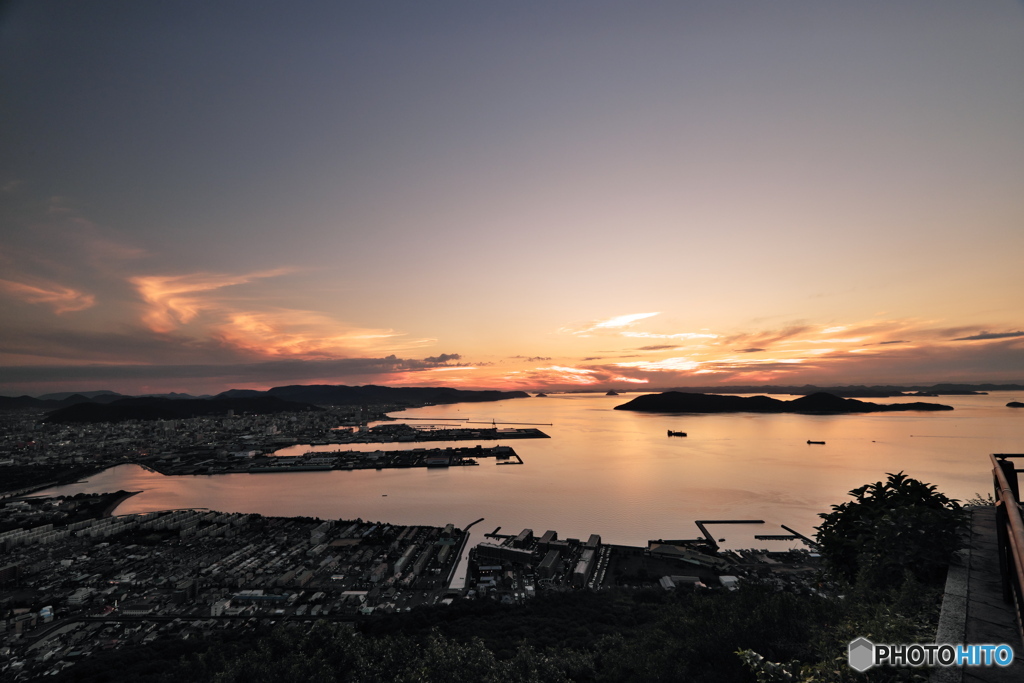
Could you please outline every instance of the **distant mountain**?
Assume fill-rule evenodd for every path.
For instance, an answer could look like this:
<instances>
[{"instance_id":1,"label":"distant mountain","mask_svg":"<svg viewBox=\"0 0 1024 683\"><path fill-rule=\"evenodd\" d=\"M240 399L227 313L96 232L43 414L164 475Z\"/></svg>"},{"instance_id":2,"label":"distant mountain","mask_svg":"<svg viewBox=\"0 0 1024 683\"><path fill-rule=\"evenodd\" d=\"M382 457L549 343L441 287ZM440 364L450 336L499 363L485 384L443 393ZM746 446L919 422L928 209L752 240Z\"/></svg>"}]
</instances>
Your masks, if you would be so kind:
<instances>
[{"instance_id":1,"label":"distant mountain","mask_svg":"<svg viewBox=\"0 0 1024 683\"><path fill-rule=\"evenodd\" d=\"M111 397L111 401L120 398L125 398L126 396L110 390L99 390L97 391L71 392L61 392L46 394L36 397L40 400L49 401L63 401L73 396L81 396L89 399L93 399Z\"/></svg>"},{"instance_id":2,"label":"distant mountain","mask_svg":"<svg viewBox=\"0 0 1024 683\"><path fill-rule=\"evenodd\" d=\"M357 405L380 404L414 405L493 401L530 396L525 392L486 390L480 391L455 389L444 387L392 387L372 385L360 386L332 385L291 385L273 388L265 392L256 392L249 390L231 390L219 394L216 398L268 396L272 396L286 400L317 405Z\"/></svg>"},{"instance_id":3,"label":"distant mountain","mask_svg":"<svg viewBox=\"0 0 1024 683\"><path fill-rule=\"evenodd\" d=\"M125 398L109 404L81 403L58 409L47 415L45 422L68 423L120 422L128 420L180 419L219 415L226 415L230 409L239 415L245 413L266 414L320 410L314 406L288 401L272 396L263 396L252 398L200 399L174 399L153 397Z\"/></svg>"},{"instance_id":4,"label":"distant mountain","mask_svg":"<svg viewBox=\"0 0 1024 683\"><path fill-rule=\"evenodd\" d=\"M268 395L266 391L239 389L231 389L218 394L213 398L250 398Z\"/></svg>"},{"instance_id":5,"label":"distant mountain","mask_svg":"<svg viewBox=\"0 0 1024 683\"><path fill-rule=\"evenodd\" d=\"M7 410L52 410L62 407L85 403L91 403L95 400L81 394L69 394L57 394L64 397L60 400L34 398L26 395L18 397L0 397L0 411ZM116 400L123 397L115 395L109 400ZM105 395L97 398L109 398Z\"/></svg>"},{"instance_id":6,"label":"distant mountain","mask_svg":"<svg viewBox=\"0 0 1024 683\"><path fill-rule=\"evenodd\" d=\"M783 401L765 396L745 397L709 394L676 392L659 393L639 396L624 404L615 407L616 410L628 410L644 412L688 413L722 413L743 412L766 413L855 413L905 411L933 411L954 410L950 406L919 402L885 405L838 397L830 393L820 392L789 401Z\"/></svg>"},{"instance_id":7,"label":"distant mountain","mask_svg":"<svg viewBox=\"0 0 1024 683\"><path fill-rule=\"evenodd\" d=\"M175 400L204 399L213 398L209 395L200 395L198 396L185 393L169 392L171 393L157 394L144 394L138 397L146 397L165 398Z\"/></svg>"},{"instance_id":8,"label":"distant mountain","mask_svg":"<svg viewBox=\"0 0 1024 683\"><path fill-rule=\"evenodd\" d=\"M0 409L5 411L12 410L37 409L42 409L59 405L56 401L44 401L25 395L17 397L0 396Z\"/></svg>"}]
</instances>

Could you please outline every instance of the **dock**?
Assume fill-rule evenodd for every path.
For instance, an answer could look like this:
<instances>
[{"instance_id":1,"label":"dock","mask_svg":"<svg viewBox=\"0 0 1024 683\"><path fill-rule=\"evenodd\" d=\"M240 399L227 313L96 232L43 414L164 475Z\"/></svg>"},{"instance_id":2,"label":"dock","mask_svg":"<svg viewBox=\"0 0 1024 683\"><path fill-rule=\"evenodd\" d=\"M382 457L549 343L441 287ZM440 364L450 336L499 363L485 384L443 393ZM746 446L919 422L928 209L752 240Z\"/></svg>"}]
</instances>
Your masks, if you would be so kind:
<instances>
[{"instance_id":1,"label":"dock","mask_svg":"<svg viewBox=\"0 0 1024 683\"><path fill-rule=\"evenodd\" d=\"M425 468L434 469L467 466L478 466L481 459L494 458L497 464L523 464L523 459L509 446L499 446L486 448L478 445L474 447L456 448L418 448L406 450L309 452L301 456L276 456L255 458L250 461L223 468L209 469L201 473L212 474L243 473L256 474L267 474L297 472L318 472L360 470L370 469ZM195 467L187 468L169 468L160 474L195 474Z\"/></svg>"},{"instance_id":2,"label":"dock","mask_svg":"<svg viewBox=\"0 0 1024 683\"><path fill-rule=\"evenodd\" d=\"M697 520L695 523L703 535L710 546L716 550L719 548L718 541L707 529L705 525L732 524L765 524L764 520Z\"/></svg>"}]
</instances>

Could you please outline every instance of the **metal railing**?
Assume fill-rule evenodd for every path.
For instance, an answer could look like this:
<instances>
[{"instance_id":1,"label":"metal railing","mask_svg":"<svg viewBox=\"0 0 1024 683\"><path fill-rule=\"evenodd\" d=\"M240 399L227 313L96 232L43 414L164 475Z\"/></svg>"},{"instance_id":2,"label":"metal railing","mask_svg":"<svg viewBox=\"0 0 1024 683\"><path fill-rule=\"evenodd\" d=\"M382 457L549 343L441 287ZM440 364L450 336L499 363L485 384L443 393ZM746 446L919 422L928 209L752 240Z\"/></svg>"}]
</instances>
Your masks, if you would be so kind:
<instances>
[{"instance_id":1,"label":"metal railing","mask_svg":"<svg viewBox=\"0 0 1024 683\"><path fill-rule=\"evenodd\" d=\"M993 468L999 561L1005 600L1014 607L1019 635L1024 644L1024 523L1021 512L1019 483L1014 463L1008 458L1024 458L1024 454L991 454L990 458Z\"/></svg>"}]
</instances>

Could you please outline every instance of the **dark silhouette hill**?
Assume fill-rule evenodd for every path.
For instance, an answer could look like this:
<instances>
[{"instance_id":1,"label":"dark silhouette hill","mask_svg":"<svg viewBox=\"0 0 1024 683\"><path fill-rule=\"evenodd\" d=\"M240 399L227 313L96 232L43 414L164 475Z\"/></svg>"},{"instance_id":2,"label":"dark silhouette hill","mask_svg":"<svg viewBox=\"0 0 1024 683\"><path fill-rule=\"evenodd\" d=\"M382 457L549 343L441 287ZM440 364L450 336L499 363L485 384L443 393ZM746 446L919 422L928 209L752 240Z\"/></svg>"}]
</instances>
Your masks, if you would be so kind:
<instances>
[{"instance_id":1,"label":"dark silhouette hill","mask_svg":"<svg viewBox=\"0 0 1024 683\"><path fill-rule=\"evenodd\" d=\"M1024 390L1024 384L1017 383L999 384L986 383L974 384L963 384L944 383L931 385L878 385L868 386L862 385L828 386L823 387L809 384L800 386L786 385L730 385L679 387L660 387L656 390L724 394L774 394L807 395L820 392L824 392L843 397L866 398L898 397L912 395L916 392L922 395L971 395L984 394L991 391Z\"/></svg>"},{"instance_id":2,"label":"dark silhouette hill","mask_svg":"<svg viewBox=\"0 0 1024 683\"><path fill-rule=\"evenodd\" d=\"M267 395L290 401L320 405L357 405L380 404L407 405L444 404L467 402L480 402L529 397L527 393L522 391L464 390L445 387L392 387L373 385L357 386L335 385L290 385L272 388L265 392L251 392L247 390L232 390L222 393L217 397Z\"/></svg>"},{"instance_id":3,"label":"dark silhouette hill","mask_svg":"<svg viewBox=\"0 0 1024 683\"><path fill-rule=\"evenodd\" d=\"M765 396L745 397L723 395L677 392L658 393L639 396L624 404L615 407L616 410L630 410L644 412L692 413L719 413L742 412L767 413L855 413L905 411L935 411L952 410L952 407L939 404L917 402L886 405L843 398L824 392L820 392L789 401L783 401Z\"/></svg>"},{"instance_id":4,"label":"dark silhouette hill","mask_svg":"<svg viewBox=\"0 0 1024 683\"><path fill-rule=\"evenodd\" d=\"M64 393L61 399L45 398L35 398L25 395L17 397L8 397L0 396L0 410L23 410L27 409L42 410L54 410L59 408L78 404L89 403L109 399L108 395L96 398L92 398L86 395L73 393L69 394ZM126 397L115 394L113 400L118 400Z\"/></svg>"},{"instance_id":5,"label":"dark silhouette hill","mask_svg":"<svg viewBox=\"0 0 1024 683\"><path fill-rule=\"evenodd\" d=\"M89 402L71 405L54 411L47 415L45 422L64 423L120 422L130 420L184 419L194 417L225 415L231 410L238 414L250 413L265 414L321 410L312 405L284 400L273 395L248 398L201 399L174 399L154 397L125 398L106 404Z\"/></svg>"},{"instance_id":6,"label":"dark silhouette hill","mask_svg":"<svg viewBox=\"0 0 1024 683\"><path fill-rule=\"evenodd\" d=\"M46 409L56 407L61 404L55 401L45 401L25 395L16 397L0 396L0 410Z\"/></svg>"}]
</instances>

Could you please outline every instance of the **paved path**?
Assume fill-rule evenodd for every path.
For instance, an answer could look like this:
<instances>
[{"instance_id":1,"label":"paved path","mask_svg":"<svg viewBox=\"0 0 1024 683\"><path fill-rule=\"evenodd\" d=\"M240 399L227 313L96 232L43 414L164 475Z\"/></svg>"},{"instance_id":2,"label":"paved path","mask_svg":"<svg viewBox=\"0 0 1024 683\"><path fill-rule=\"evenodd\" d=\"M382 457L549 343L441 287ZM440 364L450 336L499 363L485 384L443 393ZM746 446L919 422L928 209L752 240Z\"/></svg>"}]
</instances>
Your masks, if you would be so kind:
<instances>
[{"instance_id":1,"label":"paved path","mask_svg":"<svg viewBox=\"0 0 1024 683\"><path fill-rule=\"evenodd\" d=\"M967 667L936 670L931 678L932 683L1021 683L1024 679L1024 649L1011 606L1004 602L998 563L994 506L972 508L970 530L966 540L966 547L958 553L949 570L936 642L942 643L989 644L1007 644L1014 648L1014 663L1008 667Z\"/></svg>"}]
</instances>

